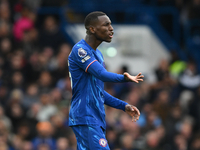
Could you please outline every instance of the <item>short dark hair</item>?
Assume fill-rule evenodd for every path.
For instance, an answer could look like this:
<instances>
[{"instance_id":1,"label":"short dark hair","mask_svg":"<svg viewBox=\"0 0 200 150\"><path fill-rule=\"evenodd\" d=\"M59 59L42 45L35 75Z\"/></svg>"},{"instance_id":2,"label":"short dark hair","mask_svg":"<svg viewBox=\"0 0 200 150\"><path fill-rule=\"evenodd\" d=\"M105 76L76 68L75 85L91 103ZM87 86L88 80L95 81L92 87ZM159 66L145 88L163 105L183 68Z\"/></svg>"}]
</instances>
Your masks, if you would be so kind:
<instances>
[{"instance_id":1,"label":"short dark hair","mask_svg":"<svg viewBox=\"0 0 200 150\"><path fill-rule=\"evenodd\" d=\"M84 21L85 27L87 30L88 28L91 24L93 21L98 20L99 15L100 16L107 15L103 12L99 11L96 11L89 13L86 17Z\"/></svg>"}]
</instances>

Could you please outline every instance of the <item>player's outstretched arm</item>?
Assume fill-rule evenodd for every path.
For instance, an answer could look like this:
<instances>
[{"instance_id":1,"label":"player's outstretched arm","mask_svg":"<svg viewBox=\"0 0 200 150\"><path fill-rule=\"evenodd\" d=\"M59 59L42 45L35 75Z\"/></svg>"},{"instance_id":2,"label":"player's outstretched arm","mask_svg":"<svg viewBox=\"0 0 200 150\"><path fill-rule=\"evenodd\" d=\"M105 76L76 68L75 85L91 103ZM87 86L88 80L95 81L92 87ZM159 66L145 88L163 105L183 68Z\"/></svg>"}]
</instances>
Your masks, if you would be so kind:
<instances>
[{"instance_id":1,"label":"player's outstretched arm","mask_svg":"<svg viewBox=\"0 0 200 150\"><path fill-rule=\"evenodd\" d=\"M129 74L130 73L125 72L124 75L125 80L133 82L139 83L139 81L143 81L143 79L141 79L145 76L143 76L142 73L137 74L139 75L133 76Z\"/></svg>"},{"instance_id":2,"label":"player's outstretched arm","mask_svg":"<svg viewBox=\"0 0 200 150\"><path fill-rule=\"evenodd\" d=\"M138 119L139 121L140 113L140 112L135 106L128 104L125 106L125 112L131 116L132 118L132 123L134 121L135 123Z\"/></svg>"}]
</instances>

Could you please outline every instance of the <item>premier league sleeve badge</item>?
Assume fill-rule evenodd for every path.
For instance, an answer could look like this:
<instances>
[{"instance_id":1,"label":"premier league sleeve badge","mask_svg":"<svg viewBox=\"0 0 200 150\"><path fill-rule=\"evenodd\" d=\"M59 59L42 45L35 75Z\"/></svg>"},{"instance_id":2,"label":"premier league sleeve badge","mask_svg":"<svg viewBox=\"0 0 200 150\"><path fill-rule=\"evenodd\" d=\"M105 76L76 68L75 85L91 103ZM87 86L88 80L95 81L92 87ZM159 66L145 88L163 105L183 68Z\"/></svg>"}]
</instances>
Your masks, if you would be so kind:
<instances>
[{"instance_id":1,"label":"premier league sleeve badge","mask_svg":"<svg viewBox=\"0 0 200 150\"><path fill-rule=\"evenodd\" d=\"M87 53L83 48L79 48L78 51L78 53L79 57L84 58L87 54Z\"/></svg>"}]
</instances>

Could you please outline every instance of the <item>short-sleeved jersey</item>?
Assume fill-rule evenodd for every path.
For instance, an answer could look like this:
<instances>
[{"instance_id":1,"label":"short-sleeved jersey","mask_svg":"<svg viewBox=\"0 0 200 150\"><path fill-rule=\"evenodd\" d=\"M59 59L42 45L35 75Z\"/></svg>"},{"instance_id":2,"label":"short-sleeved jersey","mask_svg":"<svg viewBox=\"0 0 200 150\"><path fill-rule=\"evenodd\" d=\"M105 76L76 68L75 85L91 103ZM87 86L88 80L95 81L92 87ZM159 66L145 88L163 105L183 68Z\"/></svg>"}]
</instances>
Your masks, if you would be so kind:
<instances>
[{"instance_id":1,"label":"short-sleeved jersey","mask_svg":"<svg viewBox=\"0 0 200 150\"><path fill-rule=\"evenodd\" d=\"M103 56L99 50L97 50L99 49L93 50L83 39L76 44L75 44L68 58L68 64L70 77L71 81L72 91L72 95L71 106L69 116L69 126L80 125L101 125L104 129L106 124L105 121L105 114L104 103L105 101L104 82L96 77L90 73L87 72L89 67L96 61L100 64L105 67L104 62Z\"/></svg>"}]
</instances>

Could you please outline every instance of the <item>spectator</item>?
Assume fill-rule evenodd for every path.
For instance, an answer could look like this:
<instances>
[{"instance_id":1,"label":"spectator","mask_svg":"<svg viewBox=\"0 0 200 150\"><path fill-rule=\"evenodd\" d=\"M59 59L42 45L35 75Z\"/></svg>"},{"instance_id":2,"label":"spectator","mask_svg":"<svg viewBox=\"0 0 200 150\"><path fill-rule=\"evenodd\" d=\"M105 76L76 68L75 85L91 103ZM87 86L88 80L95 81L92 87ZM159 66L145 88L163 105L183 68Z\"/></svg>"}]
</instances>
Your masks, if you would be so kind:
<instances>
[{"instance_id":1,"label":"spectator","mask_svg":"<svg viewBox=\"0 0 200 150\"><path fill-rule=\"evenodd\" d=\"M109 145L110 149L113 149L117 147L117 145L120 145L117 143L118 139L117 141L118 136L116 131L117 130L113 129L113 125L111 128L110 126L107 130L107 140L109 141Z\"/></svg>"},{"instance_id":2,"label":"spectator","mask_svg":"<svg viewBox=\"0 0 200 150\"><path fill-rule=\"evenodd\" d=\"M8 97L8 92L9 92L7 87L3 85L1 85L0 88L0 103L4 108L6 106Z\"/></svg>"},{"instance_id":3,"label":"spectator","mask_svg":"<svg viewBox=\"0 0 200 150\"><path fill-rule=\"evenodd\" d=\"M146 148L144 149L151 150L153 149L154 150L161 150L161 148L159 144L160 144L161 139L155 130L153 130L148 132L147 131L146 138Z\"/></svg>"},{"instance_id":4,"label":"spectator","mask_svg":"<svg viewBox=\"0 0 200 150\"><path fill-rule=\"evenodd\" d=\"M66 100L70 101L71 96L72 98L71 88L71 84L69 76L68 75L64 78L62 78L59 80L58 81L56 85L56 87L60 89L61 90L63 94L63 98Z\"/></svg>"},{"instance_id":5,"label":"spectator","mask_svg":"<svg viewBox=\"0 0 200 150\"><path fill-rule=\"evenodd\" d=\"M200 139L199 135L197 135L192 142L190 150L191 149L192 150L196 150L200 149Z\"/></svg>"},{"instance_id":6,"label":"spectator","mask_svg":"<svg viewBox=\"0 0 200 150\"><path fill-rule=\"evenodd\" d=\"M24 71L25 61L23 54L23 52L19 50L20 51L16 51L14 54L13 52L9 59L9 63L5 70L4 75L4 77L5 81L3 81L7 84L11 82L9 81L13 80L11 79L14 72L21 72L18 74L22 73L22 75L24 75ZM22 77L21 79L23 79Z\"/></svg>"},{"instance_id":7,"label":"spectator","mask_svg":"<svg viewBox=\"0 0 200 150\"><path fill-rule=\"evenodd\" d=\"M20 18L14 23L13 30L14 36L17 42L20 42L22 40L23 36L23 34L25 31L33 29L34 25L34 18L32 18L30 10L26 7L23 7L21 13L21 18Z\"/></svg>"},{"instance_id":8,"label":"spectator","mask_svg":"<svg viewBox=\"0 0 200 150\"><path fill-rule=\"evenodd\" d=\"M121 142L121 147L123 147L123 150L132 150L133 148L133 140L134 140L131 134L123 134L121 137L120 144Z\"/></svg>"},{"instance_id":9,"label":"spectator","mask_svg":"<svg viewBox=\"0 0 200 150\"><path fill-rule=\"evenodd\" d=\"M141 134L144 134L151 130L153 130L157 128L161 125L162 125L162 121L161 119L153 109L153 106L150 104L145 104L143 108L141 113L141 117L139 121L138 122L139 127L140 125Z\"/></svg>"},{"instance_id":10,"label":"spectator","mask_svg":"<svg viewBox=\"0 0 200 150\"><path fill-rule=\"evenodd\" d=\"M50 73L47 71L42 71L39 78L38 82L39 94L45 93L49 93L52 89L53 86L52 81L53 83L52 78L52 77Z\"/></svg>"},{"instance_id":11,"label":"spectator","mask_svg":"<svg viewBox=\"0 0 200 150\"><path fill-rule=\"evenodd\" d=\"M37 117L39 111L41 110L42 104L38 102L39 103L33 103L30 108L27 112L27 114L26 114L28 119L32 120L34 120L32 121L37 123L38 122Z\"/></svg>"},{"instance_id":12,"label":"spectator","mask_svg":"<svg viewBox=\"0 0 200 150\"><path fill-rule=\"evenodd\" d=\"M31 106L33 104L39 102L39 93L37 84L30 84L26 89L26 91L24 95L24 97L22 101L22 105L28 110Z\"/></svg>"},{"instance_id":13,"label":"spectator","mask_svg":"<svg viewBox=\"0 0 200 150\"><path fill-rule=\"evenodd\" d=\"M41 73L44 69L42 65L39 60L39 58L40 54L37 52L33 52L33 54L31 54L31 55L27 63L27 64L24 69L25 71L25 77L26 77L25 79L28 84L35 83L36 83L37 79L38 80Z\"/></svg>"},{"instance_id":14,"label":"spectator","mask_svg":"<svg viewBox=\"0 0 200 150\"><path fill-rule=\"evenodd\" d=\"M180 92L184 90L188 90L187 89L192 91L194 92L200 85L200 75L197 71L197 67L195 62L191 61L187 63L187 67L186 68L182 74L179 79L180 85Z\"/></svg>"},{"instance_id":15,"label":"spectator","mask_svg":"<svg viewBox=\"0 0 200 150\"><path fill-rule=\"evenodd\" d=\"M54 88L51 92L50 94L52 98L53 104L56 104L54 105L59 104L63 99L64 101L61 90L57 88Z\"/></svg>"},{"instance_id":16,"label":"spectator","mask_svg":"<svg viewBox=\"0 0 200 150\"><path fill-rule=\"evenodd\" d=\"M178 128L181 122L184 115L180 106L181 105L175 105L171 107L170 112L168 115L168 116L167 120L165 124L166 134L166 143L170 143L168 144L171 145L172 148L173 138L178 132Z\"/></svg>"},{"instance_id":17,"label":"spectator","mask_svg":"<svg viewBox=\"0 0 200 150\"><path fill-rule=\"evenodd\" d=\"M1 40L0 47L0 55L7 61L8 61L7 58L8 60L10 53L11 55L12 48L12 44L10 39L8 38L4 38Z\"/></svg>"},{"instance_id":18,"label":"spectator","mask_svg":"<svg viewBox=\"0 0 200 150\"><path fill-rule=\"evenodd\" d=\"M10 18L11 20L10 15L9 5L8 1L1 1L0 6L0 25L1 23L1 22L5 22L10 23Z\"/></svg>"},{"instance_id":19,"label":"spectator","mask_svg":"<svg viewBox=\"0 0 200 150\"><path fill-rule=\"evenodd\" d=\"M39 44L42 49L45 47L49 47L53 48L54 52L54 54L56 54L56 50L58 49L61 44L65 42L63 36L63 35L59 29L59 27L57 23L55 18L51 16L49 16L45 18L44 22L44 26L39 35L39 42L40 42Z\"/></svg>"},{"instance_id":20,"label":"spectator","mask_svg":"<svg viewBox=\"0 0 200 150\"><path fill-rule=\"evenodd\" d=\"M24 90L25 85L24 84L24 78L21 72L19 71L15 71L17 72L14 72L11 78L11 82L9 86L10 88L10 90L15 89L19 89Z\"/></svg>"},{"instance_id":21,"label":"spectator","mask_svg":"<svg viewBox=\"0 0 200 150\"><path fill-rule=\"evenodd\" d=\"M57 148L57 150L72 150L74 149L70 148L68 139L64 137L61 137L57 139L57 144L56 142Z\"/></svg>"},{"instance_id":22,"label":"spectator","mask_svg":"<svg viewBox=\"0 0 200 150\"><path fill-rule=\"evenodd\" d=\"M188 145L187 141L182 135L178 134L176 136L175 134L174 141L174 145L173 149L179 150L188 149Z\"/></svg>"},{"instance_id":23,"label":"spectator","mask_svg":"<svg viewBox=\"0 0 200 150\"><path fill-rule=\"evenodd\" d=\"M61 137L68 137L69 135L69 130L72 130L67 126L65 126L65 119L63 114L59 113L56 114L51 116L50 121L51 123L54 127L54 137L57 139Z\"/></svg>"},{"instance_id":24,"label":"spectator","mask_svg":"<svg viewBox=\"0 0 200 150\"><path fill-rule=\"evenodd\" d=\"M197 128L197 130L200 124L200 112L199 108L200 104L199 98L200 100L200 88L199 86L197 90L193 96L194 96L193 99L192 98L190 102L189 100L189 112L188 110L189 115L193 117L196 123Z\"/></svg>"},{"instance_id":25,"label":"spectator","mask_svg":"<svg viewBox=\"0 0 200 150\"><path fill-rule=\"evenodd\" d=\"M157 97L152 106L153 106L153 109L156 113L162 120L163 123L167 122L166 121L166 119L170 111L170 107L169 102L170 102L169 97L169 92L167 90L163 90L159 92Z\"/></svg>"},{"instance_id":26,"label":"spectator","mask_svg":"<svg viewBox=\"0 0 200 150\"><path fill-rule=\"evenodd\" d=\"M0 120L3 121L8 130L8 131L12 131L12 124L10 118L7 117L4 112L4 109L1 105L0 107Z\"/></svg>"},{"instance_id":27,"label":"spectator","mask_svg":"<svg viewBox=\"0 0 200 150\"><path fill-rule=\"evenodd\" d=\"M31 142L29 141L23 141L21 148L21 150L33 150L33 146Z\"/></svg>"},{"instance_id":28,"label":"spectator","mask_svg":"<svg viewBox=\"0 0 200 150\"><path fill-rule=\"evenodd\" d=\"M0 143L0 150L9 150L9 146L5 143Z\"/></svg>"},{"instance_id":29,"label":"spectator","mask_svg":"<svg viewBox=\"0 0 200 150\"><path fill-rule=\"evenodd\" d=\"M53 106L52 100L49 94L41 94L40 96L40 100L41 106L37 114L36 115L37 120L40 121L48 121L52 115L53 116L58 110L57 108L54 104Z\"/></svg>"},{"instance_id":30,"label":"spectator","mask_svg":"<svg viewBox=\"0 0 200 150\"><path fill-rule=\"evenodd\" d=\"M32 140L33 144L34 150L55 150L56 148L56 140L53 138L52 137L54 133L54 129L50 122L44 121L46 122L39 122L36 127L37 129L37 136Z\"/></svg>"},{"instance_id":31,"label":"spectator","mask_svg":"<svg viewBox=\"0 0 200 150\"><path fill-rule=\"evenodd\" d=\"M37 150L51 150L51 147L47 144L39 144L37 148Z\"/></svg>"},{"instance_id":32,"label":"spectator","mask_svg":"<svg viewBox=\"0 0 200 150\"><path fill-rule=\"evenodd\" d=\"M67 63L66 61L68 57L71 50L71 46L68 44L65 43L61 45L59 51L54 59L51 63L50 66L51 64L52 68L51 66L52 74L54 76L54 80L55 84L60 78L63 78L68 75L68 70Z\"/></svg>"},{"instance_id":33,"label":"spectator","mask_svg":"<svg viewBox=\"0 0 200 150\"><path fill-rule=\"evenodd\" d=\"M0 25L0 39L8 37L10 38L12 34L12 32L10 32L10 27L8 23L4 22L3 21Z\"/></svg>"},{"instance_id":34,"label":"spectator","mask_svg":"<svg viewBox=\"0 0 200 150\"><path fill-rule=\"evenodd\" d=\"M25 111L23 107L20 102L22 98L21 92L19 90L15 90L14 92L13 90L13 93L9 103L8 102L8 106L6 108L6 114L11 120L13 126L13 130L15 134L16 133L17 127L21 121L22 122L24 119L25 121Z\"/></svg>"},{"instance_id":35,"label":"spectator","mask_svg":"<svg viewBox=\"0 0 200 150\"><path fill-rule=\"evenodd\" d=\"M54 76L54 83L57 83L58 80L62 78L65 78L68 74L69 73L67 68L67 63L66 61L67 57L61 53L60 52L57 56L56 61L57 65L55 69L55 70L52 71L52 75Z\"/></svg>"},{"instance_id":36,"label":"spectator","mask_svg":"<svg viewBox=\"0 0 200 150\"><path fill-rule=\"evenodd\" d=\"M27 120L20 122L17 127L16 133L15 135L21 139L23 141L28 141L32 140L32 138L37 134L35 134L36 132L35 127L34 125L36 124L31 124L33 123L28 121L30 120Z\"/></svg>"},{"instance_id":37,"label":"spectator","mask_svg":"<svg viewBox=\"0 0 200 150\"><path fill-rule=\"evenodd\" d=\"M31 10L35 12L37 10L40 8L41 2L43 0L33 0L35 1L30 0L26 0L25 2L28 7L32 9Z\"/></svg>"},{"instance_id":38,"label":"spectator","mask_svg":"<svg viewBox=\"0 0 200 150\"><path fill-rule=\"evenodd\" d=\"M191 0L188 6L188 18L191 19L199 19L200 13L200 0Z\"/></svg>"},{"instance_id":39,"label":"spectator","mask_svg":"<svg viewBox=\"0 0 200 150\"><path fill-rule=\"evenodd\" d=\"M36 51L39 51L38 40L38 34L39 34L37 29L36 28L32 28L32 29L24 31L23 34L21 44L19 44L22 48L27 59L30 58L31 54L32 54Z\"/></svg>"},{"instance_id":40,"label":"spectator","mask_svg":"<svg viewBox=\"0 0 200 150\"><path fill-rule=\"evenodd\" d=\"M12 148L9 138L9 134L10 132L5 123L6 122L4 122L0 120L0 147L1 145L3 149L4 148L11 149Z\"/></svg>"}]
</instances>

